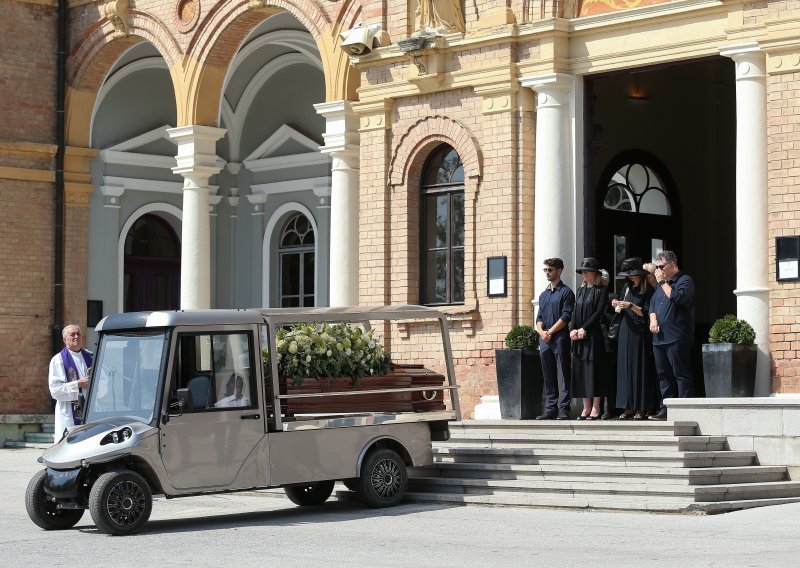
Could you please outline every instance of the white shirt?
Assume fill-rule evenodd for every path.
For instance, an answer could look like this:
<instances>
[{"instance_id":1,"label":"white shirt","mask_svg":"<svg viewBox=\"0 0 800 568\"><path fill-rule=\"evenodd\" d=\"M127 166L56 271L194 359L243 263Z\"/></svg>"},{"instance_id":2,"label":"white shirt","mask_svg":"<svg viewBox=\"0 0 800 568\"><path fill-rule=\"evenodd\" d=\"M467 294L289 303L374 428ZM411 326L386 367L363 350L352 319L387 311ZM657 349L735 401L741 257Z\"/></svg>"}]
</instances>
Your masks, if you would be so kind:
<instances>
[{"instance_id":1,"label":"white shirt","mask_svg":"<svg viewBox=\"0 0 800 568\"><path fill-rule=\"evenodd\" d=\"M243 395L237 399L235 394L224 398L216 402L214 406L218 408L223 407L246 407L250 406L250 402L248 397Z\"/></svg>"},{"instance_id":2,"label":"white shirt","mask_svg":"<svg viewBox=\"0 0 800 568\"><path fill-rule=\"evenodd\" d=\"M72 402L78 400L79 389L77 381L67 381L66 371L59 351L50 361L48 382L51 395L57 402L55 410L55 418L54 441L60 440L65 429L70 426L74 426L74 421L72 409ZM69 352L75 364L79 378L84 377L89 373L82 354L70 350Z\"/></svg>"}]
</instances>

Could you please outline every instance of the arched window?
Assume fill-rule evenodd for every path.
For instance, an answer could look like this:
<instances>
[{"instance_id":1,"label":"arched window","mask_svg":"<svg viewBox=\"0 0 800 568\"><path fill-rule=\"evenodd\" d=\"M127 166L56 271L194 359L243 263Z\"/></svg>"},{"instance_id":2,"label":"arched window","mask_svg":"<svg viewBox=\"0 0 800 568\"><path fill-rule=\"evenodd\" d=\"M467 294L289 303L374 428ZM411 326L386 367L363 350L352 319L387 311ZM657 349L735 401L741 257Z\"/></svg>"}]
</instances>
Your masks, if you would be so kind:
<instances>
[{"instance_id":1,"label":"arched window","mask_svg":"<svg viewBox=\"0 0 800 568\"><path fill-rule=\"evenodd\" d=\"M280 262L280 307L310 307L315 305L315 258L314 253L315 237L313 229L306 215L299 213L294 215L287 221L281 234L278 251Z\"/></svg>"},{"instance_id":2,"label":"arched window","mask_svg":"<svg viewBox=\"0 0 800 568\"><path fill-rule=\"evenodd\" d=\"M422 232L421 269L421 303L429 305L446 304L459 304L464 302L464 174L463 165L457 152L450 145L442 145L435 150L426 162L423 172L421 187L421 228Z\"/></svg>"},{"instance_id":3,"label":"arched window","mask_svg":"<svg viewBox=\"0 0 800 568\"><path fill-rule=\"evenodd\" d=\"M607 186L603 202L603 208L612 210L670 216L671 208L664 184L652 168L643 163L626 163L614 173Z\"/></svg>"},{"instance_id":4,"label":"arched window","mask_svg":"<svg viewBox=\"0 0 800 568\"><path fill-rule=\"evenodd\" d=\"M169 224L158 215L146 214L136 220L126 236L124 248L124 295L123 310L128 311L166 310L179 308L180 270L180 245L177 235Z\"/></svg>"}]
</instances>

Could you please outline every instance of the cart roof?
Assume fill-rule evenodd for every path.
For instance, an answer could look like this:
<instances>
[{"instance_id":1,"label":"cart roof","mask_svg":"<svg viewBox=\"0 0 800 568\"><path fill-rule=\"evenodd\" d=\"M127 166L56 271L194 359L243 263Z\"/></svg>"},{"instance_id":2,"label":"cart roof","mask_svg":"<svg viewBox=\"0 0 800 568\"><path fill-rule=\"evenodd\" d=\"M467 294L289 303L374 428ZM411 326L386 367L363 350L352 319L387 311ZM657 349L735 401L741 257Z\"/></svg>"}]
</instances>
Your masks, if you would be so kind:
<instances>
[{"instance_id":1,"label":"cart roof","mask_svg":"<svg viewBox=\"0 0 800 568\"><path fill-rule=\"evenodd\" d=\"M134 312L110 315L102 319L95 329L99 331L129 330L133 329L184 326L201 326L230 324L239 325L268 323L281 324L300 322L360 321L385 319L390 320L427 320L444 318L443 314L437 310L421 306L407 305L393 306L316 308L265 308L233 310L229 309L189 310Z\"/></svg>"}]
</instances>

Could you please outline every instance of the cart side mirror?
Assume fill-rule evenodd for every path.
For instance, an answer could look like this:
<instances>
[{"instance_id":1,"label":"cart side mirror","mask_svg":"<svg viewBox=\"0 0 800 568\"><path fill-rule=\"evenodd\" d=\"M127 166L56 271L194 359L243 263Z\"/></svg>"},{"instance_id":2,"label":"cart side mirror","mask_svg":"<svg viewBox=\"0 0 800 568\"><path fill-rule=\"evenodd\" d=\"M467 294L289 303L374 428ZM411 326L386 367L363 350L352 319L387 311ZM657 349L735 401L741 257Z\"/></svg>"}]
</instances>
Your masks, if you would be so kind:
<instances>
[{"instance_id":1,"label":"cart side mirror","mask_svg":"<svg viewBox=\"0 0 800 568\"><path fill-rule=\"evenodd\" d=\"M185 408L191 408L190 399L191 401L191 396L187 388L181 388L176 390L176 397L170 399L169 406L169 416L181 416Z\"/></svg>"},{"instance_id":2,"label":"cart side mirror","mask_svg":"<svg viewBox=\"0 0 800 568\"><path fill-rule=\"evenodd\" d=\"M78 398L74 405L74 411L75 417L83 423L84 419L86 402L84 393L79 393Z\"/></svg>"}]
</instances>

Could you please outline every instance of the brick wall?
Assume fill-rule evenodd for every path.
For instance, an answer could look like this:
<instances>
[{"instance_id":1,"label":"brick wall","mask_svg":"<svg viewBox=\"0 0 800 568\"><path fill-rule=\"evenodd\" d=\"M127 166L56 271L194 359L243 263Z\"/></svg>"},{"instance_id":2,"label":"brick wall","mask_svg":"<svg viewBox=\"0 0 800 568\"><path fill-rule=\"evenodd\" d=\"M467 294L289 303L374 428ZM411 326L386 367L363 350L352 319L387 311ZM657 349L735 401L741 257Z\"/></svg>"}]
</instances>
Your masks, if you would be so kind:
<instances>
[{"instance_id":1,"label":"brick wall","mask_svg":"<svg viewBox=\"0 0 800 568\"><path fill-rule=\"evenodd\" d=\"M776 282L775 237L797 235L800 230L800 133L795 125L800 114L800 100L797 96L800 85L800 73L788 73L770 76L768 80L768 155L770 282L770 348L772 359L772 392L800 393L800 285L796 282Z\"/></svg>"}]
</instances>

